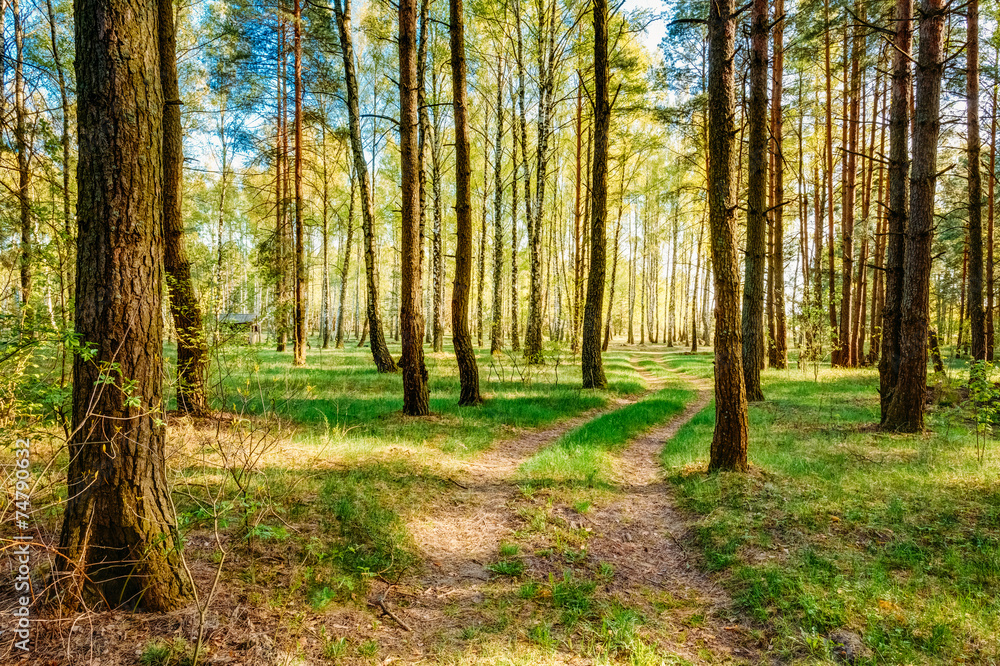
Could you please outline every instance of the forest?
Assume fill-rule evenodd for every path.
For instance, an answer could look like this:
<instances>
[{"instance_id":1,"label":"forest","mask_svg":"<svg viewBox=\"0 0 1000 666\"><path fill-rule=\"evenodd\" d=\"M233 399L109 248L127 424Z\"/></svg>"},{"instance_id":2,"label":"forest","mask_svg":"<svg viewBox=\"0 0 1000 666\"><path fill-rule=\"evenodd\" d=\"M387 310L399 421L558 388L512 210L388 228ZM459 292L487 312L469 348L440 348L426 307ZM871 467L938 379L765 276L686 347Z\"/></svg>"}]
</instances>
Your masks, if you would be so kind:
<instances>
[{"instance_id":1,"label":"forest","mask_svg":"<svg viewBox=\"0 0 1000 666\"><path fill-rule=\"evenodd\" d=\"M998 290L995 245L1000 6L975 0L468 0L0 0L0 664L125 666L377 664L1000 664L1000 374L995 360Z\"/></svg>"}]
</instances>

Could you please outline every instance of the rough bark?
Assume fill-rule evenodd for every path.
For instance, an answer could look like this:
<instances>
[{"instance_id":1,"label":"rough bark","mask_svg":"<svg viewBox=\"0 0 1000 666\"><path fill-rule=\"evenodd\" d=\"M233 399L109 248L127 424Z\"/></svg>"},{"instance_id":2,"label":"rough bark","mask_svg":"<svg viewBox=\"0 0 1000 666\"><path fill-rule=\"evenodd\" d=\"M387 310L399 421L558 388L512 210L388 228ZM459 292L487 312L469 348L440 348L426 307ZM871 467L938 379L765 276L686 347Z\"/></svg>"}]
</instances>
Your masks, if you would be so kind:
<instances>
[{"instance_id":1,"label":"rough bark","mask_svg":"<svg viewBox=\"0 0 1000 666\"><path fill-rule=\"evenodd\" d=\"M181 606L192 590L182 571L172 505L165 475L165 429L162 423L162 310L163 250L162 223L162 127L163 95L160 83L156 5L125 0L77 0L74 5L79 139L77 304L76 333L94 354L74 358L73 435L69 444L68 494L55 569L68 585L68 601L100 595L111 604L165 612Z\"/></svg>"},{"instance_id":2,"label":"rough bark","mask_svg":"<svg viewBox=\"0 0 1000 666\"><path fill-rule=\"evenodd\" d=\"M763 322L767 213L766 189L768 180L767 165L768 128L767 123L767 32L768 15L767 0L754 0L751 9L750 98L748 113L749 133L747 222L746 239L745 271L741 328L742 340L742 365L747 401L760 401L764 399L761 384L760 368L763 362L763 351L759 343Z\"/></svg>"},{"instance_id":3,"label":"rough bark","mask_svg":"<svg viewBox=\"0 0 1000 666\"><path fill-rule=\"evenodd\" d=\"M994 316L994 235L996 164L997 108L997 85L995 81L992 96L992 110L989 167L987 182L987 203L986 280L986 292L985 331L987 360L992 362L994 358L995 337Z\"/></svg>"},{"instance_id":4,"label":"rough bark","mask_svg":"<svg viewBox=\"0 0 1000 666\"><path fill-rule=\"evenodd\" d=\"M471 181L470 143L467 113L466 67L463 6L462 0L450 0L450 39L456 160L456 226L457 230L456 269L452 297L452 320L453 338L460 379L460 405L471 406L483 402L479 390L479 373L468 325L469 293L471 286L472 256Z\"/></svg>"},{"instance_id":5,"label":"rough bark","mask_svg":"<svg viewBox=\"0 0 1000 666\"><path fill-rule=\"evenodd\" d=\"M606 270L607 173L607 165L611 112L611 104L608 89L609 68L608 59L608 0L594 0L593 9L595 90L594 101L594 148L591 187L590 269L588 275L586 300L584 310L581 353L583 388L606 388L607 384L602 361L601 330Z\"/></svg>"},{"instance_id":6,"label":"rough bark","mask_svg":"<svg viewBox=\"0 0 1000 666\"><path fill-rule=\"evenodd\" d=\"M337 318L336 329L335 348L344 349L344 327L345 305L347 293L348 276L352 251L354 213L357 177L357 173L351 168L351 180L350 199L348 211L344 256L341 273L340 295Z\"/></svg>"},{"instance_id":7,"label":"rough bark","mask_svg":"<svg viewBox=\"0 0 1000 666\"><path fill-rule=\"evenodd\" d=\"M785 309L784 282L784 229L783 225L784 197L783 111L782 106L784 48L783 42L784 20L784 0L775 0L774 11L772 90L771 108L772 118L771 138L773 157L773 197L772 224L773 234L771 272L770 282L773 301L774 323L774 354L771 365L779 370L787 367L787 329Z\"/></svg>"},{"instance_id":8,"label":"rough bark","mask_svg":"<svg viewBox=\"0 0 1000 666\"><path fill-rule=\"evenodd\" d=\"M208 349L203 327L201 308L195 293L191 276L191 265L187 254L182 213L183 171L183 146L178 79L176 65L176 39L173 0L158 0L158 48L164 107L162 112L163 216L164 267L170 302L170 310L177 336L177 410L203 416L208 410L205 388L205 373L208 362Z\"/></svg>"},{"instance_id":9,"label":"rough bark","mask_svg":"<svg viewBox=\"0 0 1000 666\"><path fill-rule=\"evenodd\" d=\"M899 378L889 408L884 426L888 430L904 432L919 432L923 430L927 368L927 348L929 321L929 282L934 223L934 209L938 145L940 129L940 100L943 65L942 53L945 16L944 0L921 0L919 36L920 49L917 66L913 126L912 160L910 183L910 211L905 240Z\"/></svg>"},{"instance_id":10,"label":"rough bark","mask_svg":"<svg viewBox=\"0 0 1000 666\"><path fill-rule=\"evenodd\" d=\"M903 267L905 251L904 235L908 216L908 190L907 175L909 168L908 142L910 119L908 98L911 84L910 54L912 46L912 0L896 0L894 23L895 27L892 83L889 126L890 130L890 144L888 178L888 203L886 215L885 297L882 315L881 355L879 363L880 385L880 422L885 425L889 407L898 382L900 366L901 312L903 293Z\"/></svg>"},{"instance_id":11,"label":"rough bark","mask_svg":"<svg viewBox=\"0 0 1000 666\"><path fill-rule=\"evenodd\" d=\"M748 437L747 405L741 354L742 345L739 315L739 282L735 243L734 139L735 135L734 60L735 37L734 0L718 0L710 4L708 27L708 61L709 165L708 192L710 241L716 299L715 317L716 323L714 340L716 419L708 471L748 471L747 451Z\"/></svg>"},{"instance_id":12,"label":"rough bark","mask_svg":"<svg viewBox=\"0 0 1000 666\"><path fill-rule=\"evenodd\" d=\"M362 211L363 245L365 261L367 293L367 319L373 357L377 370L382 373L396 372L397 366L387 348L378 309L379 299L375 250L373 201L365 155L361 139L358 94L358 85L355 72L355 59L351 36L350 0L332 0L337 23L345 72L345 82L349 127L356 174L358 178Z\"/></svg>"},{"instance_id":13,"label":"rough bark","mask_svg":"<svg viewBox=\"0 0 1000 666\"><path fill-rule=\"evenodd\" d=\"M497 91L496 105L497 109L497 123L494 150L494 209L493 213L494 231L493 264L493 291L491 327L491 354L495 355L501 352L503 345L502 315L503 311L503 271L504 257L503 216L503 191L502 168L503 142L503 63L498 58Z\"/></svg>"},{"instance_id":14,"label":"rough bark","mask_svg":"<svg viewBox=\"0 0 1000 666\"><path fill-rule=\"evenodd\" d=\"M985 314L983 304L983 267L982 200L982 192L980 160L979 77L979 0L970 0L967 7L967 42L966 46L967 72L966 99L972 102L966 105L967 115L968 190L969 282L970 355L972 360L986 360Z\"/></svg>"},{"instance_id":15,"label":"rough bark","mask_svg":"<svg viewBox=\"0 0 1000 666\"><path fill-rule=\"evenodd\" d=\"M442 236L443 212L442 177L440 164L441 148L440 130L436 108L434 106L434 134L432 139L431 158L431 170L433 199L432 260L433 284L433 352L443 352L444 326L443 303L444 294L443 235Z\"/></svg>"},{"instance_id":16,"label":"rough bark","mask_svg":"<svg viewBox=\"0 0 1000 666\"><path fill-rule=\"evenodd\" d=\"M418 132L419 123L416 45L417 19L417 0L402 0L399 4L399 31L398 35L400 116L399 124L401 185L401 226L400 303L399 318L402 343L401 365L403 386L403 414L411 416L423 416L429 414L429 398L422 343L423 333L423 318L421 310L420 269L420 210Z\"/></svg>"},{"instance_id":17,"label":"rough bark","mask_svg":"<svg viewBox=\"0 0 1000 666\"><path fill-rule=\"evenodd\" d=\"M72 266L71 244L74 238L72 206L72 195L70 190L71 168L71 147L70 122L71 106L61 52L58 45L56 19L51 0L46 0L46 7L49 20L51 49L54 67L56 71L60 95L61 111L61 129L60 140L62 152L62 193L64 248L69 255L64 258L65 264L66 280L63 291L63 316L68 314L68 304L73 301L74 272ZM0 77L0 90L3 90L2 77Z\"/></svg>"},{"instance_id":18,"label":"rough bark","mask_svg":"<svg viewBox=\"0 0 1000 666\"><path fill-rule=\"evenodd\" d=\"M30 152L26 119L27 113L25 106L25 87L23 71L24 55L24 32L23 21L18 0L13 0L11 9L14 23L15 45L14 78L15 145L17 156L17 192L20 232L20 252L19 263L22 330L29 337L34 337L34 311L32 302L33 290L33 223L31 211L31 185Z\"/></svg>"}]
</instances>

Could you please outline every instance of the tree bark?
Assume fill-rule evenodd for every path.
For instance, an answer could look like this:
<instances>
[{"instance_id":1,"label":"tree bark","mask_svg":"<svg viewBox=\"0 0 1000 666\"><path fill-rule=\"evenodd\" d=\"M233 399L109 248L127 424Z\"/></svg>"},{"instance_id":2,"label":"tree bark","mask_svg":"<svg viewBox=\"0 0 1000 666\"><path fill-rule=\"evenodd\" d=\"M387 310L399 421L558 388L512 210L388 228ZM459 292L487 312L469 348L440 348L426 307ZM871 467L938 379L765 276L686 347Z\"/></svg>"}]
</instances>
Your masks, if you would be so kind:
<instances>
[{"instance_id":1,"label":"tree bark","mask_svg":"<svg viewBox=\"0 0 1000 666\"><path fill-rule=\"evenodd\" d=\"M367 292L367 318L373 358L377 369L380 373L396 372L397 366L387 347L378 309L379 300L375 248L373 203L366 160L361 140L358 86L355 71L355 60L352 43L350 11L350 0L332 0L337 23L345 72L345 83L350 136L354 158L354 165L359 184L362 212L363 244L365 261Z\"/></svg>"},{"instance_id":2,"label":"tree bark","mask_svg":"<svg viewBox=\"0 0 1000 666\"><path fill-rule=\"evenodd\" d=\"M475 353L468 327L469 292L471 285L472 254L471 177L470 145L467 112L466 67L463 5L462 0L450 0L450 40L456 158L456 225L457 229L456 268L452 297L452 319L453 339L459 372L461 393L458 405L469 406L480 404L482 400L479 390L479 376Z\"/></svg>"},{"instance_id":3,"label":"tree bark","mask_svg":"<svg viewBox=\"0 0 1000 666\"><path fill-rule=\"evenodd\" d=\"M591 229L590 234L591 248L586 300L584 310L581 355L583 388L606 388L607 384L602 361L601 330L606 268L607 172L607 162L611 112L611 104L608 89L609 68L608 57L608 0L594 0L593 11L595 92L594 101L594 149L591 188Z\"/></svg>"},{"instance_id":4,"label":"tree bark","mask_svg":"<svg viewBox=\"0 0 1000 666\"><path fill-rule=\"evenodd\" d=\"M969 245L969 309L971 360L986 360L985 312L983 306L983 245L982 222L982 192L980 160L979 77L979 0L969 0L967 8L967 80L966 91L967 129L969 218L968 223Z\"/></svg>"},{"instance_id":5,"label":"tree bark","mask_svg":"<svg viewBox=\"0 0 1000 666\"><path fill-rule=\"evenodd\" d=\"M69 444L68 494L55 569L68 582L69 606L98 594L110 603L164 612L180 607L192 590L181 569L180 548L165 471L162 389L162 282L163 278L162 195L162 131L163 95L160 82L156 5L125 0L77 0L74 7L79 131L77 304L76 333L93 354L77 355L74 361L73 434Z\"/></svg>"},{"instance_id":6,"label":"tree bark","mask_svg":"<svg viewBox=\"0 0 1000 666\"><path fill-rule=\"evenodd\" d=\"M302 124L303 109L302 52L302 23L301 0L293 0L294 97L294 135L295 149L294 172L295 220L295 279L294 296L295 300L294 321L294 366L304 366L306 361L306 273L305 264L302 181L303 175L302 155L303 149Z\"/></svg>"},{"instance_id":7,"label":"tree bark","mask_svg":"<svg viewBox=\"0 0 1000 666\"><path fill-rule=\"evenodd\" d=\"M882 317L881 357L879 363L880 385L880 410L881 424L885 427L889 407L898 383L900 368L904 257L906 249L904 236L907 225L909 201L907 178L909 167L908 141L910 120L909 107L909 93L911 84L910 54L912 46L912 0L896 0L894 21L895 26L892 86L890 108L890 149L888 175L888 194L885 272L885 298Z\"/></svg>"},{"instance_id":8,"label":"tree bark","mask_svg":"<svg viewBox=\"0 0 1000 666\"><path fill-rule=\"evenodd\" d=\"M708 149L709 161L708 190L710 241L716 299L714 340L716 419L708 471L747 471L748 417L741 353L742 345L739 317L739 282L735 243L735 217L736 199L733 179L735 123L734 72L735 26L733 0L718 0L710 4L708 27L709 69L708 86L709 140Z\"/></svg>"},{"instance_id":9,"label":"tree bark","mask_svg":"<svg viewBox=\"0 0 1000 666\"><path fill-rule=\"evenodd\" d=\"M340 349L344 348L344 325L345 305L347 294L347 285L352 250L353 232L353 227L357 174L354 169L349 169L351 176L350 201L348 211L344 258L341 273L340 297L338 309L336 329L335 348Z\"/></svg>"},{"instance_id":10,"label":"tree bark","mask_svg":"<svg viewBox=\"0 0 1000 666\"><path fill-rule=\"evenodd\" d=\"M766 197L768 156L767 97L767 33L768 13L767 0L754 0L751 9L750 98L748 113L749 133L747 222L746 239L745 272L741 329L742 339L742 365L747 401L764 401L760 371L764 356L759 341L763 323L765 257L766 253L767 202Z\"/></svg>"},{"instance_id":11,"label":"tree bark","mask_svg":"<svg viewBox=\"0 0 1000 666\"><path fill-rule=\"evenodd\" d=\"M191 265L187 254L182 213L183 173L183 146L178 79L176 65L176 38L173 0L158 0L158 48L164 107L162 112L163 216L164 267L170 302L170 309L177 336L177 409L181 412L203 415L209 411L205 391L205 373L208 362L208 349L203 327L201 307L195 294L191 276Z\"/></svg>"},{"instance_id":12,"label":"tree bark","mask_svg":"<svg viewBox=\"0 0 1000 666\"><path fill-rule=\"evenodd\" d=\"M785 310L784 282L784 229L783 225L784 195L783 117L782 104L784 48L783 43L784 21L784 0L775 0L774 12L772 90L771 108L772 116L773 186L773 198L772 225L773 231L771 284L772 288L774 316L774 357L771 365L779 370L787 367L787 328Z\"/></svg>"},{"instance_id":13,"label":"tree bark","mask_svg":"<svg viewBox=\"0 0 1000 666\"><path fill-rule=\"evenodd\" d=\"M899 378L884 425L887 430L906 432L919 432L923 430L926 387L929 302L929 282L934 223L934 209L940 115L940 97L943 66L942 53L945 16L944 0L920 0L920 50L917 66L911 175L910 180L910 214L906 230L905 245Z\"/></svg>"},{"instance_id":14,"label":"tree bark","mask_svg":"<svg viewBox=\"0 0 1000 666\"><path fill-rule=\"evenodd\" d=\"M503 191L502 168L503 142L503 61L498 57L497 74L497 123L494 150L495 157L494 168L494 205L493 290L491 332L491 354L495 355L501 352L503 345L502 315L503 311L503 267L504 259L503 214Z\"/></svg>"},{"instance_id":15,"label":"tree bark","mask_svg":"<svg viewBox=\"0 0 1000 666\"><path fill-rule=\"evenodd\" d=\"M429 398L422 343L423 333L423 319L421 310L420 269L420 206L418 134L419 116L417 93L418 84L416 51L417 7L416 0L402 0L399 4L399 31L398 35L400 116L401 222L400 311L399 315L402 343L401 365L403 385L403 414L411 416L423 416L429 414Z\"/></svg>"},{"instance_id":16,"label":"tree bark","mask_svg":"<svg viewBox=\"0 0 1000 666\"><path fill-rule=\"evenodd\" d=\"M17 166L18 176L17 193L20 228L20 257L19 268L20 274L21 320L22 332L29 338L33 338L35 333L34 312L32 303L33 289L33 223L31 211L31 187L30 150L27 133L23 67L24 59L24 35L23 18L20 11L19 0L13 0L11 8L14 22L15 46L14 78L15 144L17 155Z\"/></svg>"},{"instance_id":17,"label":"tree bark","mask_svg":"<svg viewBox=\"0 0 1000 666\"><path fill-rule=\"evenodd\" d=\"M994 358L995 337L994 318L994 232L996 164L997 106L997 83L994 82L992 98L992 110L989 167L987 183L987 212L986 273L986 299L985 324L986 352L987 360L992 362Z\"/></svg>"}]
</instances>

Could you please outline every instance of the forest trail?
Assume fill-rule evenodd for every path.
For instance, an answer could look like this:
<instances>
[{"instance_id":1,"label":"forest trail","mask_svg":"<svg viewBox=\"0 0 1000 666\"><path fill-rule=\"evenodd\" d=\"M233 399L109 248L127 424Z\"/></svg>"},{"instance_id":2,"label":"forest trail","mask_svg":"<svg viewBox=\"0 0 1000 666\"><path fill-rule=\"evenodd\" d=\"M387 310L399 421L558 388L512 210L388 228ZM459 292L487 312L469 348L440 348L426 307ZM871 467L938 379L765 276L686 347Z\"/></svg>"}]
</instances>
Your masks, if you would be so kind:
<instances>
[{"instance_id":1,"label":"forest trail","mask_svg":"<svg viewBox=\"0 0 1000 666\"><path fill-rule=\"evenodd\" d=\"M648 384L647 392L632 399L618 401L548 428L503 441L468 464L466 474L455 480L456 492L443 495L430 512L409 519L408 527L427 563L425 570L389 591L383 585L373 591L377 600L386 600L412 632L394 631L394 654L409 660L445 643L454 646L470 627L489 625L491 615L483 610L500 596L517 592L510 580L492 575L486 567L496 559L500 546L532 530L527 524L547 510L546 521L588 536L582 551L592 563L611 563L615 573L604 589L623 604L642 608L644 614L661 614L649 603L652 596L668 607L669 638L659 646L696 663L705 663L706 653L713 663L748 660L757 653L748 634L722 619L731 615L729 598L698 570L677 539L687 528L674 507L670 489L662 480L658 459L660 447L711 401L711 383L674 372L698 391L684 412L635 439L614 462L612 492L603 494L586 514L577 513L567 502L547 500L547 509L514 482L519 466L536 452L589 421L630 405L664 387L666 381L636 367ZM548 574L561 575L559 565L526 549L524 560L532 580ZM550 663L589 663L591 659L557 648ZM397 630L400 623L387 619Z\"/></svg>"}]
</instances>

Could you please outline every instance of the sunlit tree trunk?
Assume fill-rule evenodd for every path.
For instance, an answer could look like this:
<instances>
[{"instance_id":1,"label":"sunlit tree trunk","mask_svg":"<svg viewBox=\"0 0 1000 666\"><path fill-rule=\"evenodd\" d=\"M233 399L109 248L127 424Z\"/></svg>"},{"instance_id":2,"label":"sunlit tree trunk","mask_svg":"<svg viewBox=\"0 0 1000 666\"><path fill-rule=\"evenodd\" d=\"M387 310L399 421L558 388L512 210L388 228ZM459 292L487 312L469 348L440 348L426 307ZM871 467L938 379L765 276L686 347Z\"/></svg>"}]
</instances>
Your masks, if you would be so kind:
<instances>
[{"instance_id":1,"label":"sunlit tree trunk","mask_svg":"<svg viewBox=\"0 0 1000 666\"><path fill-rule=\"evenodd\" d=\"M302 52L302 23L301 0L293 0L294 80L294 134L295 150L294 173L295 219L295 278L294 297L295 301L294 320L294 364L298 366L305 365L306 359L306 279L304 240L304 204L302 190L303 169L302 158L303 147L302 124L303 107Z\"/></svg>"},{"instance_id":2,"label":"sunlit tree trunk","mask_svg":"<svg viewBox=\"0 0 1000 666\"><path fill-rule=\"evenodd\" d=\"M979 77L979 0L969 0L966 11L967 16L966 72L967 76L966 99L971 102L966 104L967 118L968 185L969 209L968 230L969 238L969 307L971 360L986 360L985 313L983 307L983 245L982 222L982 194L980 160Z\"/></svg>"},{"instance_id":3,"label":"sunlit tree trunk","mask_svg":"<svg viewBox=\"0 0 1000 666\"><path fill-rule=\"evenodd\" d=\"M491 354L499 354L503 346L502 316L503 312L503 275L504 253L503 220L503 183L502 174L504 105L503 94L503 62L498 56L497 73L497 123L494 150L494 207L493 288L491 334Z\"/></svg>"},{"instance_id":4,"label":"sunlit tree trunk","mask_svg":"<svg viewBox=\"0 0 1000 666\"><path fill-rule=\"evenodd\" d=\"M773 174L773 195L772 226L773 230L771 288L773 300L774 322L774 356L771 363L774 368L783 369L787 367L787 330L785 308L784 281L784 229L783 225L784 195L783 113L782 104L784 48L783 40L784 28L784 0L775 0L774 8L775 22L773 34L773 62L771 111L772 115L771 136L774 169Z\"/></svg>"}]
</instances>

